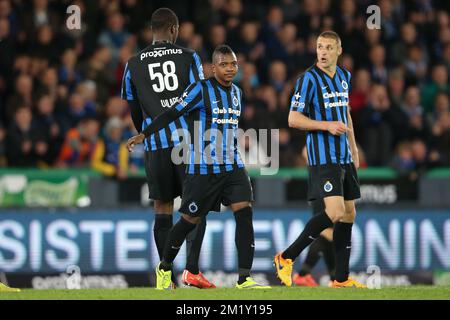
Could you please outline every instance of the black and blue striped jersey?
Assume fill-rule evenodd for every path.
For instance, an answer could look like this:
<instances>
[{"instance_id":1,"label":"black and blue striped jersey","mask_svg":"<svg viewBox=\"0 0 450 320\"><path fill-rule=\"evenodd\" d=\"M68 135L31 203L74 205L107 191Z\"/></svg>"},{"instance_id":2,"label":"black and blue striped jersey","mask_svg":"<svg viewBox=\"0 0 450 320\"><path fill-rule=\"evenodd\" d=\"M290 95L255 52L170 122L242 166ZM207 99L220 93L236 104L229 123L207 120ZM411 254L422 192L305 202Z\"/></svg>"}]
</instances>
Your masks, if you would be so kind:
<instances>
[{"instance_id":1,"label":"black and blue striped jersey","mask_svg":"<svg viewBox=\"0 0 450 320\"><path fill-rule=\"evenodd\" d=\"M240 88L233 84L229 87L222 86L214 77L191 84L184 92L178 103L155 119L153 123L141 132L147 136L167 126L170 122L188 112L192 120L189 124L190 147L186 170L188 174L217 174L231 171L235 168L243 168L244 164L238 151L237 140L238 124L241 112L241 104L242 92Z\"/></svg>"},{"instance_id":2,"label":"black and blue striped jersey","mask_svg":"<svg viewBox=\"0 0 450 320\"><path fill-rule=\"evenodd\" d=\"M313 120L324 121L341 121L348 125L347 113L349 106L349 96L351 75L349 71L337 66L335 75L331 77L315 65L309 68L298 78L293 96L291 100L291 111L296 111L301 113ZM330 164L347 164L353 162L350 146L348 140L347 134L343 134L339 136L335 136L326 131L311 131L307 133L306 143L308 158L308 164L312 166Z\"/></svg>"},{"instance_id":3,"label":"black and blue striped jersey","mask_svg":"<svg viewBox=\"0 0 450 320\"><path fill-rule=\"evenodd\" d=\"M189 84L204 79L202 65L199 57L193 50L181 47L168 42L158 42L149 46L130 59L125 68L122 83L121 97L129 102L130 108L137 108L142 115L137 121L133 118L137 130L143 130L159 115L176 103L183 92ZM180 117L165 128L158 131L145 140L145 150L156 150L171 147L179 143L178 135L171 134L179 129L189 130L186 117Z\"/></svg>"}]
</instances>

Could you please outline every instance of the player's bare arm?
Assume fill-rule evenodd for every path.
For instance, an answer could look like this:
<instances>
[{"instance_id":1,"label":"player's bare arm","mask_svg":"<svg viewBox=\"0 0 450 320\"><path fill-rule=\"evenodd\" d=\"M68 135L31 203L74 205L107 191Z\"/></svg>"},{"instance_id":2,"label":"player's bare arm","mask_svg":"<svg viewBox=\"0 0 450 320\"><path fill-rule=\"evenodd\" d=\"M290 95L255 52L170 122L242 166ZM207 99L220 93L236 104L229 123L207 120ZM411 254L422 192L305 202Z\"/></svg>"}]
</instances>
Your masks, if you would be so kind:
<instances>
[{"instance_id":1,"label":"player's bare arm","mask_svg":"<svg viewBox=\"0 0 450 320\"><path fill-rule=\"evenodd\" d=\"M350 112L350 106L347 110L347 116L349 129L350 129L348 133L348 137L351 151L354 164L357 169L359 168L359 157L354 131L353 124Z\"/></svg>"},{"instance_id":2,"label":"player's bare arm","mask_svg":"<svg viewBox=\"0 0 450 320\"><path fill-rule=\"evenodd\" d=\"M334 135L338 136L345 133L346 133L352 130L343 123L344 122L338 121L321 121L313 120L300 113L292 110L289 114L288 122L290 127L295 128L300 130L311 131L327 131Z\"/></svg>"}]
</instances>

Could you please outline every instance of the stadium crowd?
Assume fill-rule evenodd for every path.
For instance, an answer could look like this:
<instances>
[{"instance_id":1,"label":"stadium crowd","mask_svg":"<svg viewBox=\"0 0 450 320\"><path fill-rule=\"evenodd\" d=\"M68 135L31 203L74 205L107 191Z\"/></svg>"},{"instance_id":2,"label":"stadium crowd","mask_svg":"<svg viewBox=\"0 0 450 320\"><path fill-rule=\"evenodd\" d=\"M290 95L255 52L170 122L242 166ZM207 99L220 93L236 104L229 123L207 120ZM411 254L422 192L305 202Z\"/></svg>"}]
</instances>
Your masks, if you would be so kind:
<instances>
[{"instance_id":1,"label":"stadium crowd","mask_svg":"<svg viewBox=\"0 0 450 320\"><path fill-rule=\"evenodd\" d=\"M201 57L206 77L211 75L211 54L216 45L226 43L237 52L240 68L236 83L244 90L244 106L240 124L241 128L280 128L280 166L305 166L301 151L305 142L304 133L289 128L287 118L296 78L315 61L315 39L322 30L334 30L341 36L343 48L340 64L352 72L350 103L363 166L391 166L403 175L437 166L450 166L450 112L448 75L450 71L450 19L447 1L415 0L377 0L381 13L381 29L368 29L366 9L374 1L294 0L266 1L244 0L145 1L141 0L58 1L44 0L0 0L0 166L21 167L59 167L90 166L109 176L126 177L128 171L135 171L142 167L142 149L128 155L123 144L134 131L127 103L119 98L124 67L129 57L151 44L152 34L148 24L151 13L158 7L171 7L181 19L177 44L195 49ZM67 6L77 4L81 10L81 30L70 30L66 28Z\"/></svg>"}]
</instances>

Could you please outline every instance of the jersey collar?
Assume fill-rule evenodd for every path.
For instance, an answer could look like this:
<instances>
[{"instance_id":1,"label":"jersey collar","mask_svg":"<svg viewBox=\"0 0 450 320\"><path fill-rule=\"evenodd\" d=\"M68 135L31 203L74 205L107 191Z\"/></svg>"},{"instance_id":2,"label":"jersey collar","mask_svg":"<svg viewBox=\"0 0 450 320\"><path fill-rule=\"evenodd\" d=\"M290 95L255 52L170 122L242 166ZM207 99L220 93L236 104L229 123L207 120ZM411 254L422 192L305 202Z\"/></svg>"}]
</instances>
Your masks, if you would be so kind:
<instances>
[{"instance_id":1,"label":"jersey collar","mask_svg":"<svg viewBox=\"0 0 450 320\"><path fill-rule=\"evenodd\" d=\"M216 78L215 77L211 77L211 82L215 83L219 87L225 91L231 91L233 84L233 83L228 87L224 86L218 82Z\"/></svg>"}]
</instances>

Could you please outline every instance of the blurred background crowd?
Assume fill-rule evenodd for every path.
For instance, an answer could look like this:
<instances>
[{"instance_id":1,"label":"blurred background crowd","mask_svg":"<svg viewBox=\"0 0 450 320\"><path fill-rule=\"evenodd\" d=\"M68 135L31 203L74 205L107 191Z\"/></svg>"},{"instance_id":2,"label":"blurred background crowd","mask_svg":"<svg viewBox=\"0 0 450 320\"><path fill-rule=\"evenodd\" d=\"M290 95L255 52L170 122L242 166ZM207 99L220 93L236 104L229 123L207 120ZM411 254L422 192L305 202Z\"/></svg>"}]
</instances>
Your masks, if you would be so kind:
<instances>
[{"instance_id":1,"label":"blurred background crowd","mask_svg":"<svg viewBox=\"0 0 450 320\"><path fill-rule=\"evenodd\" d=\"M211 53L217 44L227 43L237 52L240 68L235 82L244 90L244 103L240 124L241 128L280 128L280 166L291 167L306 165L300 151L305 143L304 133L288 128L289 105L296 78L315 61L315 39L322 30L334 30L341 36L343 48L340 64L352 72L350 102L363 167L391 166L401 174L423 171L435 166L450 166L450 124L448 75L450 71L450 21L448 1L414 0L409 1L393 0L368 1L344 0L291 0L269 1L243 0L148 1L138 0L60 1L42 0L0 0L0 166L17 167L91 167L107 175L122 178L143 166L142 149L128 155L123 143L135 132L127 105L119 96L124 67L128 59L151 43L152 34L148 24L152 12L162 6L172 8L180 18L179 44L196 50L203 61L205 76L211 76ZM81 7L81 30L68 30L66 26L67 8L71 3ZM381 8L381 29L368 29L366 8L375 3Z\"/></svg>"}]
</instances>

